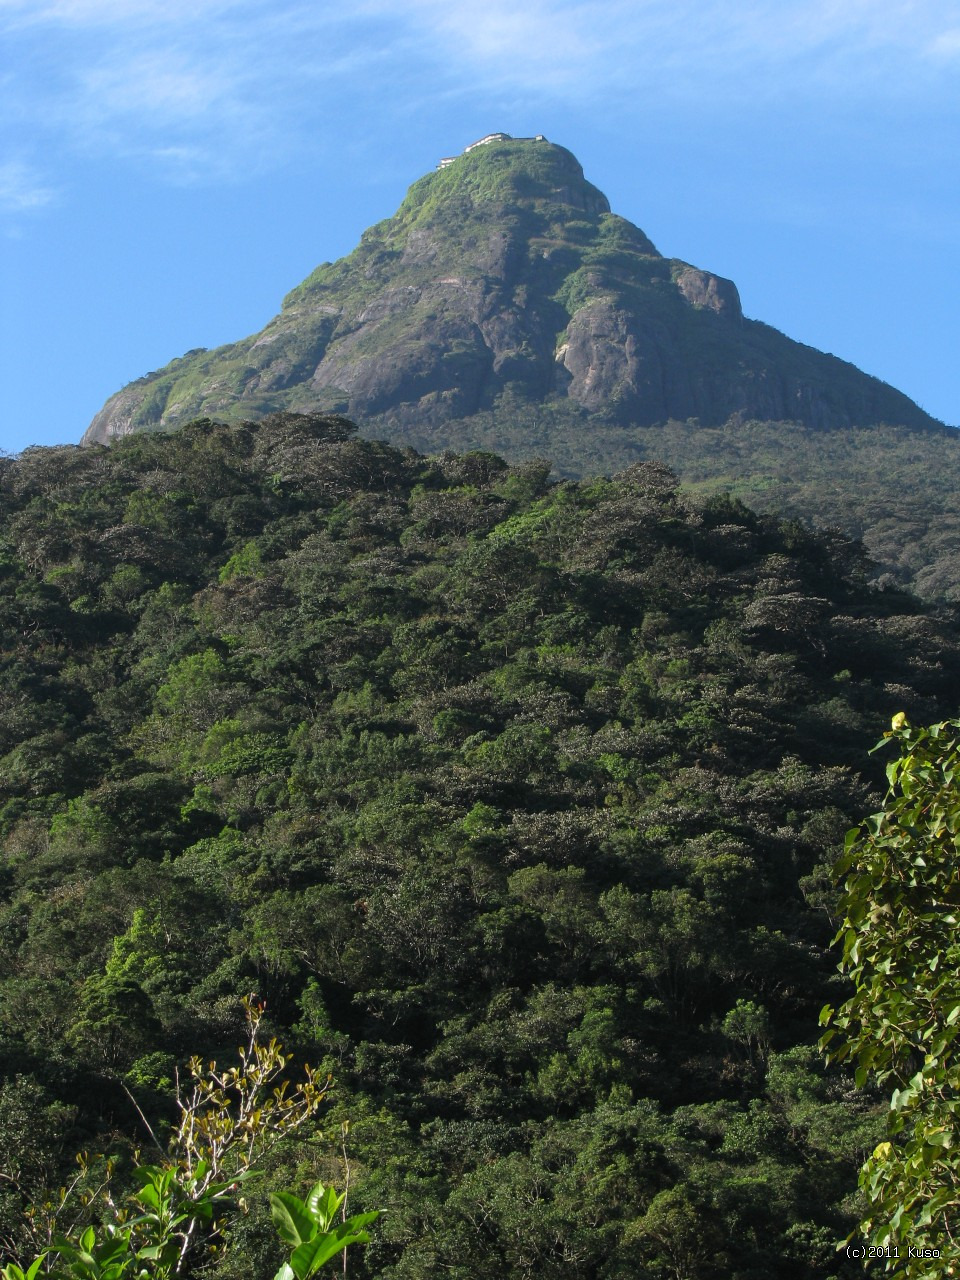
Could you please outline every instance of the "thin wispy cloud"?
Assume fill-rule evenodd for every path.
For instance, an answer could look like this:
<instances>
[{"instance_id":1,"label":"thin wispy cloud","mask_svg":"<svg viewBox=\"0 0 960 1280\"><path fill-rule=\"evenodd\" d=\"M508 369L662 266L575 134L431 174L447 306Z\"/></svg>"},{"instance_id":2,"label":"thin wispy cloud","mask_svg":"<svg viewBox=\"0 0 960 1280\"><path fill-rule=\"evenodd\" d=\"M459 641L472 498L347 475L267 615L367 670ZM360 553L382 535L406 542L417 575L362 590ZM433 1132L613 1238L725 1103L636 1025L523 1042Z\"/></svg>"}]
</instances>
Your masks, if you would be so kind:
<instances>
[{"instance_id":1,"label":"thin wispy cloud","mask_svg":"<svg viewBox=\"0 0 960 1280\"><path fill-rule=\"evenodd\" d=\"M37 210L49 204L55 199L56 193L54 189L44 183L30 166L20 161L14 160L0 163L0 209L14 213L22 213Z\"/></svg>"},{"instance_id":2,"label":"thin wispy cloud","mask_svg":"<svg viewBox=\"0 0 960 1280\"><path fill-rule=\"evenodd\" d=\"M183 0L45 0L0 0L0 14L18 22L20 26L57 24L79 27L173 25L188 21L205 21L214 16L247 7L235 0L196 0L196 4Z\"/></svg>"},{"instance_id":3,"label":"thin wispy cloud","mask_svg":"<svg viewBox=\"0 0 960 1280\"><path fill-rule=\"evenodd\" d=\"M421 26L424 39L442 44L447 59L480 67L501 81L550 87L562 83L590 94L620 82L677 93L693 87L708 96L712 87L724 88L748 74L755 94L768 82L783 90L817 81L847 93L852 85L890 85L891 69L899 82L920 88L932 62L960 54L957 29L947 22L942 5L936 2L875 4L874 0L806 0L729 4L729 0L662 0L538 1L519 12L512 0L409 0L404 11L408 20ZM367 12L387 12L386 0L369 0Z\"/></svg>"},{"instance_id":4,"label":"thin wispy cloud","mask_svg":"<svg viewBox=\"0 0 960 1280\"><path fill-rule=\"evenodd\" d=\"M220 182L234 169L247 174L273 162L295 143L298 131L312 125L326 98L341 98L352 80L384 58L376 44L351 48L351 22L318 14L312 7L289 4L272 8L257 0L51 0L0 0L0 34L21 53L0 85L0 118L19 116L46 155L163 156L168 175L173 175L178 155L184 158L185 171L199 168Z\"/></svg>"},{"instance_id":5,"label":"thin wispy cloud","mask_svg":"<svg viewBox=\"0 0 960 1280\"><path fill-rule=\"evenodd\" d=\"M941 31L933 37L929 45L929 52L935 59L954 60L960 60L960 26Z\"/></svg>"},{"instance_id":6,"label":"thin wispy cloud","mask_svg":"<svg viewBox=\"0 0 960 1280\"><path fill-rule=\"evenodd\" d=\"M182 57L175 60L167 53L143 53L121 64L112 59L82 72L79 78L82 99L87 105L89 115L107 119L124 116L155 118L159 111L168 122L195 120L223 108L225 98L230 98L229 85L214 71L191 64L191 59Z\"/></svg>"}]
</instances>

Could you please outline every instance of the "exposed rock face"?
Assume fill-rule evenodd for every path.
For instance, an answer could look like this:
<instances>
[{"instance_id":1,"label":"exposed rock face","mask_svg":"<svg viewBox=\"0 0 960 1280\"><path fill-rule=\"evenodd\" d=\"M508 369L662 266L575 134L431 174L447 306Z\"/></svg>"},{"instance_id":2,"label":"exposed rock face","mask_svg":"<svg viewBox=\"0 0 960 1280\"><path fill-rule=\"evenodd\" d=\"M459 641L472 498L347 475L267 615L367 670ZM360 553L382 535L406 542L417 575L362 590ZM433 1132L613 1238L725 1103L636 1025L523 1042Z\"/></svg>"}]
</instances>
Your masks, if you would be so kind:
<instances>
[{"instance_id":1,"label":"exposed rock face","mask_svg":"<svg viewBox=\"0 0 960 1280\"><path fill-rule=\"evenodd\" d=\"M738 322L743 319L739 295L734 282L717 277L693 267L684 267L677 275L675 281L677 287L686 299L695 306L707 307L720 315Z\"/></svg>"},{"instance_id":2,"label":"exposed rock face","mask_svg":"<svg viewBox=\"0 0 960 1280\"><path fill-rule=\"evenodd\" d=\"M146 379L137 383L131 384L109 398L100 411L94 417L83 438L83 443L89 443L121 437L132 432L143 424L137 419L148 390Z\"/></svg>"},{"instance_id":3,"label":"exposed rock face","mask_svg":"<svg viewBox=\"0 0 960 1280\"><path fill-rule=\"evenodd\" d=\"M623 405L628 401L631 416L641 421L654 421L665 416L664 373L661 351L669 341L667 333L655 323L647 324L605 298L585 304L575 313L566 329L561 347L561 364L570 376L566 393L588 409L597 410L615 401Z\"/></svg>"},{"instance_id":4,"label":"exposed rock face","mask_svg":"<svg viewBox=\"0 0 960 1280\"><path fill-rule=\"evenodd\" d=\"M924 427L934 422L902 394L833 357L813 351L743 316L735 284L682 262L663 258L640 229L611 213L604 195L587 182L571 153L544 140L494 138L415 183L396 215L366 231L351 256L319 268L285 299L281 312L257 335L214 351L194 351L116 393L93 420L83 442L105 441L138 429L164 429L203 415L236 421L280 410L341 410L363 421L374 417L397 440L421 424L449 424L452 443L457 420L494 407L505 392L530 402L557 399L637 425L697 417L705 424L721 423L735 413L829 428L883 421Z\"/></svg>"}]
</instances>

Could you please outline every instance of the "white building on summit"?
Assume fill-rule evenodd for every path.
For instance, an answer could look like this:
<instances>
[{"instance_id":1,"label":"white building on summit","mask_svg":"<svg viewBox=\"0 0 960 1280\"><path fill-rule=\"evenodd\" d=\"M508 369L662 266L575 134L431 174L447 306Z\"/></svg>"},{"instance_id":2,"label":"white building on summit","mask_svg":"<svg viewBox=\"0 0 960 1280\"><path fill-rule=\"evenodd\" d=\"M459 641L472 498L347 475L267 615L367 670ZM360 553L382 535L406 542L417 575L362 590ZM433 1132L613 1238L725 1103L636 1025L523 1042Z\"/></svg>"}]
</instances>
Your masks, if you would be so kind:
<instances>
[{"instance_id":1,"label":"white building on summit","mask_svg":"<svg viewBox=\"0 0 960 1280\"><path fill-rule=\"evenodd\" d=\"M503 141L512 140L511 135L501 132L497 132L489 134L465 147L463 154L465 154L477 147L489 144L496 141Z\"/></svg>"},{"instance_id":2,"label":"white building on summit","mask_svg":"<svg viewBox=\"0 0 960 1280\"><path fill-rule=\"evenodd\" d=\"M493 142L519 140L547 141L545 135L541 134L536 135L531 139L514 139L508 133L496 132L487 135L467 145L461 154L466 154L476 148ZM441 170L447 168L457 160L459 156L441 158L436 169Z\"/></svg>"}]
</instances>

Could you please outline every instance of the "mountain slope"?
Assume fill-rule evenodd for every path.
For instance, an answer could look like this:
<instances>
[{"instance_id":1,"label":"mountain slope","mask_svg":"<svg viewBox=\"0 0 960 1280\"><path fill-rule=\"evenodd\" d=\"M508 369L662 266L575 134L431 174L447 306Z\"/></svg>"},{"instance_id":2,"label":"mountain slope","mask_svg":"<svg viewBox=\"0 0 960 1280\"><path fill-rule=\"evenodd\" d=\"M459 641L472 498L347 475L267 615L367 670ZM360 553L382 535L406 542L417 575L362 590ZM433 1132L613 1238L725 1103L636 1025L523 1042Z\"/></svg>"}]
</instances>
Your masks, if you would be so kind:
<instances>
[{"instance_id":1,"label":"mountain slope","mask_svg":"<svg viewBox=\"0 0 960 1280\"><path fill-rule=\"evenodd\" d=\"M213 351L196 350L120 390L94 419L83 442L102 442L135 430L173 427L203 414L239 421L279 410L348 412L367 424L373 419L395 439L457 441L458 422L482 412L513 421L517 404L565 406L578 417L600 413L615 422L635 426L695 418L705 425L720 425L732 416L792 420L818 429L888 422L916 429L938 425L903 394L836 358L790 340L772 328L744 317L735 284L676 259L663 258L641 230L611 212L607 198L586 180L573 154L543 139L515 139L494 135L415 183L395 216L365 231L355 252L335 263L322 265L285 298L281 312L258 334Z\"/></svg>"}]
</instances>

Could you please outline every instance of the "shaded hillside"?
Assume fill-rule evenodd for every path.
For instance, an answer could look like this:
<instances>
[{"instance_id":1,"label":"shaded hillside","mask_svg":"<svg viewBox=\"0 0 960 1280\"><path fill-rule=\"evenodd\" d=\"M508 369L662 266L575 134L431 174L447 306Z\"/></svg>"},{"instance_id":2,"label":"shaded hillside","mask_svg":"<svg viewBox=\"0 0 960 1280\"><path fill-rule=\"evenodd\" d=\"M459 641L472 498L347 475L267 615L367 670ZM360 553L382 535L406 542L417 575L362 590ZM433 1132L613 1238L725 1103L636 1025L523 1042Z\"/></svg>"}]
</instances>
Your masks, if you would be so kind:
<instances>
[{"instance_id":1,"label":"shaded hillside","mask_svg":"<svg viewBox=\"0 0 960 1280\"><path fill-rule=\"evenodd\" d=\"M391 439L494 409L504 391L534 405L551 398L637 426L690 417L717 426L736 412L757 419L796 420L820 429L888 422L926 428L934 421L905 396L849 364L792 341L767 325L743 317L735 284L677 259L664 259L641 230L611 212L607 198L586 180L573 154L542 139L511 139L498 135L415 182L396 215L366 230L352 255L321 266L285 298L281 313L258 334L214 351L196 350L125 388L109 400L88 429L85 442L103 441L133 430L171 427L203 414L234 421L278 410L342 410L364 421L379 415L390 424Z\"/></svg>"},{"instance_id":2,"label":"shaded hillside","mask_svg":"<svg viewBox=\"0 0 960 1280\"><path fill-rule=\"evenodd\" d=\"M244 993L258 992L286 1044L337 1077L336 1101L316 1141L278 1159L274 1186L337 1170L330 1136L349 1118L353 1205L388 1209L354 1275L382 1280L662 1280L681 1272L705 1280L754 1280L775 1271L787 1280L861 1274L833 1251L852 1221L857 1165L877 1140L874 1100L821 1066L816 1011L837 990L828 875L845 828L875 805L884 763L866 752L899 709L921 722L955 713L960 645L954 622L901 593L867 588L857 547L714 497L689 497L659 465L633 466L611 480L550 484L547 467L477 454L430 457L355 438L344 419L278 416L253 426L200 422L165 436L141 432L105 448L36 450L0 462L0 840L0 1090L0 1237L16 1246L22 1198L65 1175L76 1147L144 1140L124 1084L162 1132L174 1067L192 1053L233 1057ZM210 1274L246 1280L274 1273L274 1233L254 1192L237 1247Z\"/></svg>"}]
</instances>

